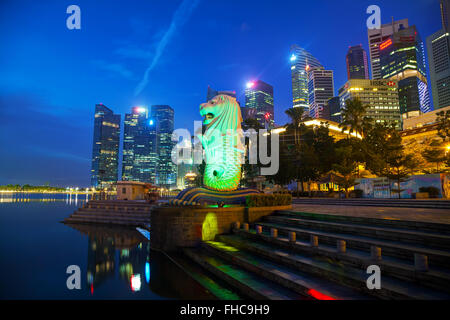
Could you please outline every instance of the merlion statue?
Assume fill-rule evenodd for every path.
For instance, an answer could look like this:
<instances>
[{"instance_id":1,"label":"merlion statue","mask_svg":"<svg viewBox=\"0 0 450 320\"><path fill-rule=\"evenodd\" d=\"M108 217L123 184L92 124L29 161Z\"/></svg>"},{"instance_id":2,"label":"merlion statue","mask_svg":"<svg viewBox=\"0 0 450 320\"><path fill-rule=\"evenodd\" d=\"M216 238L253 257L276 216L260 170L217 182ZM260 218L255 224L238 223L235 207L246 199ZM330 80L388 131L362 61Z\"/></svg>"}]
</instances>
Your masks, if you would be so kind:
<instances>
[{"instance_id":1,"label":"merlion statue","mask_svg":"<svg viewBox=\"0 0 450 320\"><path fill-rule=\"evenodd\" d=\"M235 98L227 95L217 95L209 101L200 105L200 115L205 118L203 121L204 133L199 137L205 151L205 162L206 164L203 179L203 183L205 187L200 187L188 188L180 192L174 200L168 202L172 205L189 205L216 204L220 206L227 204L245 204L246 196L260 192L257 190L244 188L238 189L241 177L241 167L243 162L245 150L242 141L243 134L241 125L242 121L242 116L240 108Z\"/></svg>"},{"instance_id":2,"label":"merlion statue","mask_svg":"<svg viewBox=\"0 0 450 320\"><path fill-rule=\"evenodd\" d=\"M244 147L241 140L243 136L241 124L242 120L241 110L235 98L227 95L218 95L206 103L201 104L200 109L200 115L204 118L203 123L205 130L201 139L206 158L205 160L206 164L203 181L205 186L210 189L220 191L232 191L238 188L241 176L241 165L244 158Z\"/></svg>"}]
</instances>

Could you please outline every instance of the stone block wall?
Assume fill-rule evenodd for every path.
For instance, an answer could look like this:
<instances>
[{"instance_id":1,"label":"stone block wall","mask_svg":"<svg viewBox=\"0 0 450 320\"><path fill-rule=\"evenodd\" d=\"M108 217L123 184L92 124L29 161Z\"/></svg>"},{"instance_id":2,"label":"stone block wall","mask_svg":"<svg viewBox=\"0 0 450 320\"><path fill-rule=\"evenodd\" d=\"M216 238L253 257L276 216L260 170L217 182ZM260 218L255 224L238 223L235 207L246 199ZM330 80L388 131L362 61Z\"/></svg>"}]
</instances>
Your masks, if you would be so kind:
<instances>
[{"instance_id":1,"label":"stone block wall","mask_svg":"<svg viewBox=\"0 0 450 320\"><path fill-rule=\"evenodd\" d=\"M150 239L152 248L168 251L174 251L181 247L194 247L199 245L202 240L213 240L217 234L231 233L232 224L237 221L241 223L253 223L262 217L269 215L278 210L287 210L293 206L289 206L245 208L241 207L213 208L177 207L165 207L155 208L151 213L151 224Z\"/></svg>"}]
</instances>

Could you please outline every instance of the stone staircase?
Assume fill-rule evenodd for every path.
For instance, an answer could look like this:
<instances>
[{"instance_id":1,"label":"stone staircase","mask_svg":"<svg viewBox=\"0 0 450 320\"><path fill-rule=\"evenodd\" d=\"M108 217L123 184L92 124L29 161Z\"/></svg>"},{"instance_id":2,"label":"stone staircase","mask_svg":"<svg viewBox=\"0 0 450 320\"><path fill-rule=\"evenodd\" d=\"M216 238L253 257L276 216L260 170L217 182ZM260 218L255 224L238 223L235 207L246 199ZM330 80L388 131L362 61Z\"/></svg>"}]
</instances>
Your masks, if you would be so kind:
<instances>
[{"instance_id":1,"label":"stone staircase","mask_svg":"<svg viewBox=\"0 0 450 320\"><path fill-rule=\"evenodd\" d=\"M142 227L149 228L150 222L150 213L154 205L143 202L131 201L109 200L91 200L85 204L63 221L64 223L89 224L100 224L119 225L135 227Z\"/></svg>"},{"instance_id":2,"label":"stone staircase","mask_svg":"<svg viewBox=\"0 0 450 320\"><path fill-rule=\"evenodd\" d=\"M450 225L406 221L375 219L281 211L253 225L244 224L242 228L234 228L233 234L217 236L215 240L202 243L201 248L191 249L184 249L184 253L216 276L228 282L242 295L256 299L332 299L345 300L386 299L418 299L423 300L450 299ZM381 289L368 289L366 282L370 275L366 271L369 265L378 265L381 271Z\"/></svg>"},{"instance_id":3,"label":"stone staircase","mask_svg":"<svg viewBox=\"0 0 450 320\"><path fill-rule=\"evenodd\" d=\"M313 205L322 205L345 206L365 206L388 207L422 208L443 209L450 209L450 200L438 199L427 200L415 199L371 199L363 198L346 199L324 198L293 198L293 204L297 204L306 205L310 204Z\"/></svg>"}]
</instances>

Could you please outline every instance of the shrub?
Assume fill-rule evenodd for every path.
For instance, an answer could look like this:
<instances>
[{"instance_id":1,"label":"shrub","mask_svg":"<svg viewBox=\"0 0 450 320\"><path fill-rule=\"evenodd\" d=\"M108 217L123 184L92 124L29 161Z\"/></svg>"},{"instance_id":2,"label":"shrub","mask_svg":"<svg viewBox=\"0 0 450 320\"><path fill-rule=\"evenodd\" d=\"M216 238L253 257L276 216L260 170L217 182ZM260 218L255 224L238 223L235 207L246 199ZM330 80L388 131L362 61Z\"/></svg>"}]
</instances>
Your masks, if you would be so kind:
<instances>
[{"instance_id":1,"label":"shrub","mask_svg":"<svg viewBox=\"0 0 450 320\"><path fill-rule=\"evenodd\" d=\"M292 198L291 194L283 193L277 193L273 194L258 194L246 196L246 207L256 207L275 206L279 206L290 205L292 202Z\"/></svg>"},{"instance_id":2,"label":"shrub","mask_svg":"<svg viewBox=\"0 0 450 320\"><path fill-rule=\"evenodd\" d=\"M427 187L421 187L419 188L419 192L424 193L424 192L428 193L430 197L437 197L439 195L440 191L438 188L431 186Z\"/></svg>"},{"instance_id":3,"label":"shrub","mask_svg":"<svg viewBox=\"0 0 450 320\"><path fill-rule=\"evenodd\" d=\"M363 198L363 190L357 189L350 191L350 197L353 198Z\"/></svg>"}]
</instances>

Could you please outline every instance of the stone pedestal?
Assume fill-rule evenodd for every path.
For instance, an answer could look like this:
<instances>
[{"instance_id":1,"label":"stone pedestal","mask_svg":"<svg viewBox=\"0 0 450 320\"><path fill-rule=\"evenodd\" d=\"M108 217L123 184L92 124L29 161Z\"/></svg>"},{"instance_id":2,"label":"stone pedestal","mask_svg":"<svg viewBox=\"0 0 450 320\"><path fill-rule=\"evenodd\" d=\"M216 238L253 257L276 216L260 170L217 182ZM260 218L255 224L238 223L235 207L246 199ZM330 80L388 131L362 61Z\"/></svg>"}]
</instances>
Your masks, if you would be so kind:
<instances>
[{"instance_id":1,"label":"stone pedestal","mask_svg":"<svg viewBox=\"0 0 450 320\"><path fill-rule=\"evenodd\" d=\"M152 248L168 251L174 251L181 247L194 247L199 245L201 241L214 240L216 235L230 233L234 222L245 223L254 223L264 216L269 215L278 210L286 210L292 208L290 204L290 206L244 208L246 207L227 207L221 208L213 207L209 208L205 207L162 207L156 208L151 212L150 225L151 226L150 239Z\"/></svg>"}]
</instances>

